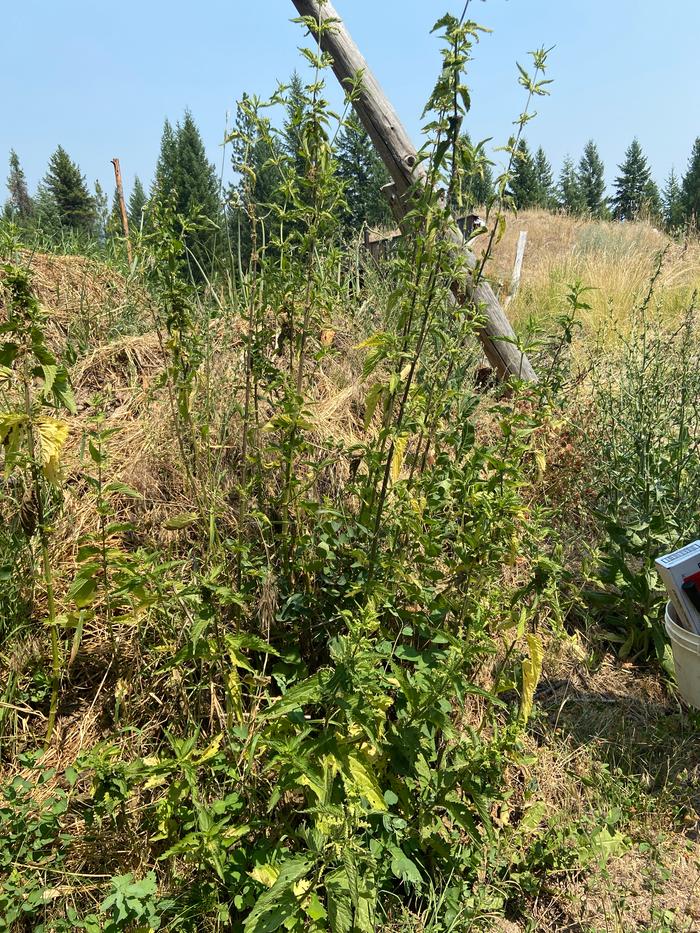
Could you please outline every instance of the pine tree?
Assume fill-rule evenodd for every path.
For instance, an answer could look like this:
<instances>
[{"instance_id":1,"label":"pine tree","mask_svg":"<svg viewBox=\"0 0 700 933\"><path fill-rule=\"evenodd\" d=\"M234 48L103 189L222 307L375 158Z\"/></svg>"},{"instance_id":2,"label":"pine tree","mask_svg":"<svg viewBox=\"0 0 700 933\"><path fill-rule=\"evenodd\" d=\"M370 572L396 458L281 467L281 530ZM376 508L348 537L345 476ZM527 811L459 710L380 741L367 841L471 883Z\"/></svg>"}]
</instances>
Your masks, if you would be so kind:
<instances>
[{"instance_id":1,"label":"pine tree","mask_svg":"<svg viewBox=\"0 0 700 933\"><path fill-rule=\"evenodd\" d=\"M109 219L109 204L108 197L98 180L95 180L94 193L93 197L95 208L95 232L99 239L103 239L107 234L107 226Z\"/></svg>"},{"instance_id":2,"label":"pine tree","mask_svg":"<svg viewBox=\"0 0 700 933\"><path fill-rule=\"evenodd\" d=\"M61 227L84 233L90 234L94 232L96 221L96 207L94 199L90 194L84 178L78 166L72 161L63 147L59 146L49 160L48 170L42 184L42 199L45 203L45 209L49 212L52 204Z\"/></svg>"},{"instance_id":3,"label":"pine tree","mask_svg":"<svg viewBox=\"0 0 700 933\"><path fill-rule=\"evenodd\" d=\"M526 141L522 139L518 145L509 186L509 192L513 199L516 209L523 210L531 207L537 204L538 190L536 169Z\"/></svg>"},{"instance_id":4,"label":"pine tree","mask_svg":"<svg viewBox=\"0 0 700 933\"><path fill-rule=\"evenodd\" d=\"M603 218L608 215L607 201L605 197L605 187L604 166L597 147L594 141L590 140L586 145L578 167L578 180L582 197L587 211L592 218Z\"/></svg>"},{"instance_id":5,"label":"pine tree","mask_svg":"<svg viewBox=\"0 0 700 933\"><path fill-rule=\"evenodd\" d=\"M672 168L662 193L663 213L663 218L666 229L671 232L678 230L683 227L686 219L684 195L682 187L674 168Z\"/></svg>"},{"instance_id":6,"label":"pine tree","mask_svg":"<svg viewBox=\"0 0 700 933\"><path fill-rule=\"evenodd\" d=\"M28 190L25 174L21 167L17 153L12 148L9 159L10 171L7 181L7 185L10 195L7 206L9 216L17 222L26 224L31 218L34 212L34 204Z\"/></svg>"},{"instance_id":7,"label":"pine tree","mask_svg":"<svg viewBox=\"0 0 700 933\"><path fill-rule=\"evenodd\" d=\"M306 160L303 153L302 141L300 128L303 123L307 110L307 100L302 79L296 71L293 72L287 89L286 118L284 125L284 137L287 151L294 161L298 175L306 175Z\"/></svg>"},{"instance_id":8,"label":"pine tree","mask_svg":"<svg viewBox=\"0 0 700 933\"><path fill-rule=\"evenodd\" d=\"M641 214L644 218L655 224L661 223L663 216L663 204L660 192L656 182L650 178L645 187L644 194L644 199Z\"/></svg>"},{"instance_id":9,"label":"pine tree","mask_svg":"<svg viewBox=\"0 0 700 933\"><path fill-rule=\"evenodd\" d=\"M157 161L152 189L152 196L156 197L169 195L174 189L177 160L177 144L176 135L167 117L164 122L161 140L159 156Z\"/></svg>"},{"instance_id":10,"label":"pine tree","mask_svg":"<svg viewBox=\"0 0 700 933\"><path fill-rule=\"evenodd\" d=\"M700 136L695 141L689 162L688 168L682 183L682 189L683 203L686 221L696 227L700 226Z\"/></svg>"},{"instance_id":11,"label":"pine tree","mask_svg":"<svg viewBox=\"0 0 700 933\"><path fill-rule=\"evenodd\" d=\"M374 226L391 223L391 216L388 204L381 191L382 186L388 183L390 179L387 170L375 149L368 134L356 119L351 119L346 124L339 137L337 150L338 174L343 182L348 208L346 221L348 226L358 231L365 223Z\"/></svg>"},{"instance_id":12,"label":"pine tree","mask_svg":"<svg viewBox=\"0 0 700 933\"><path fill-rule=\"evenodd\" d=\"M193 272L198 278L210 267L222 214L216 170L207 158L202 138L190 112L186 111L183 120L174 130L167 119L164 124L161 146L153 187L154 198L171 200L176 213L191 220L197 220L199 229L189 232L186 237L186 245L191 255Z\"/></svg>"},{"instance_id":13,"label":"pine tree","mask_svg":"<svg viewBox=\"0 0 700 933\"><path fill-rule=\"evenodd\" d=\"M112 203L105 227L106 236L110 239L117 237L123 236L123 231L121 215L121 211L118 192L116 186L113 193Z\"/></svg>"},{"instance_id":14,"label":"pine tree","mask_svg":"<svg viewBox=\"0 0 700 933\"><path fill-rule=\"evenodd\" d=\"M624 161L619 167L621 173L615 180L615 193L612 199L613 214L616 219L631 221L637 219L644 210L649 208L650 199L658 198L658 190L652 181L650 168L647 160L636 137L626 151Z\"/></svg>"},{"instance_id":15,"label":"pine tree","mask_svg":"<svg viewBox=\"0 0 700 933\"><path fill-rule=\"evenodd\" d=\"M579 215L585 212L586 206L577 171L570 156L566 156L563 163L558 182L557 189L558 207L570 215Z\"/></svg>"},{"instance_id":16,"label":"pine tree","mask_svg":"<svg viewBox=\"0 0 700 933\"><path fill-rule=\"evenodd\" d=\"M536 185L536 194L535 205L546 210L551 209L554 203L554 184L552 167L541 145L537 150L534 161Z\"/></svg>"},{"instance_id":17,"label":"pine tree","mask_svg":"<svg viewBox=\"0 0 700 933\"><path fill-rule=\"evenodd\" d=\"M130 230L135 233L141 230L143 219L143 215L147 200L145 191L141 182L137 175L134 179L134 184L128 201L127 212Z\"/></svg>"}]
</instances>

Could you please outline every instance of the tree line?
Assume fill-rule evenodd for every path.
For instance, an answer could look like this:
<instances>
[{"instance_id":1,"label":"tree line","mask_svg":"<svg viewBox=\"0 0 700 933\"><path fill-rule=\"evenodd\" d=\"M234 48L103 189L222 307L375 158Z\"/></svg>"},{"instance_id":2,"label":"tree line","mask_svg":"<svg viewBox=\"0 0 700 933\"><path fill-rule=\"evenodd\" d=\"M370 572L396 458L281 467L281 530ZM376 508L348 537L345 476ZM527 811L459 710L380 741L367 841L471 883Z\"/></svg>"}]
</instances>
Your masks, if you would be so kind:
<instances>
[{"instance_id":1,"label":"tree line","mask_svg":"<svg viewBox=\"0 0 700 933\"><path fill-rule=\"evenodd\" d=\"M518 209L537 208L559 211L574 215L622 221L633 221L643 217L662 224L671 232L687 226L697 227L700 216L700 137L695 140L685 175L681 177L672 169L661 191L653 178L650 166L638 140L634 139L627 149L614 181L611 196L606 195L605 167L596 143L592 140L587 143L577 164L567 156L555 183L552 167L541 147L533 155L526 141L522 140L518 147L510 189L514 204Z\"/></svg>"},{"instance_id":2,"label":"tree line","mask_svg":"<svg viewBox=\"0 0 700 933\"><path fill-rule=\"evenodd\" d=\"M285 195L279 168L285 158L303 177L305 156L300 130L308 103L300 77L294 74L287 89L283 126L263 133L254 102L245 95L240 104L231 140L231 160L236 180L224 187L212 163L208 160L201 134L189 110L174 126L166 119L150 192L136 176L126 209L131 230L149 231L149 204L167 198L176 214L199 219L187 232L188 248L199 265L232 240L246 259L250 254L256 218L261 210L268 215ZM507 194L516 210L539 208L578 216L625 221L646 217L672 231L691 226L696 227L700 214L700 136L695 142L684 176L671 172L662 190L657 185L639 141L635 138L626 151L609 197L606 193L605 168L595 141L588 142L577 164L567 156L556 180L550 161L541 145L533 153L526 139L519 141ZM10 153L4 218L49 236L69 232L103 240L122 235L117 190L110 201L98 181L91 190L81 170L62 146L58 146L35 193L31 195L16 151ZM335 140L336 173L345 190L345 227L349 231L392 223L382 188L390 177L359 121L349 120ZM467 136L465 150L474 154L474 169L467 200L477 209L488 205L496 197L491 163L483 154L483 144L473 148Z\"/></svg>"}]
</instances>

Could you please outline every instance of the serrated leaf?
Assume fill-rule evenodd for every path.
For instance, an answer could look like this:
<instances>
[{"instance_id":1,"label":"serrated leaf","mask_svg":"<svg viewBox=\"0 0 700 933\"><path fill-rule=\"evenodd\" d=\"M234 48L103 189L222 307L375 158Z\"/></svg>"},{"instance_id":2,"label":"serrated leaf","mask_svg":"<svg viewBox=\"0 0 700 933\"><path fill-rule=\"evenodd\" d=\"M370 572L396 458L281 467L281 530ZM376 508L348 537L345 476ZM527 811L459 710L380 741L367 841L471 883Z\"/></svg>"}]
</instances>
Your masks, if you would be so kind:
<instances>
[{"instance_id":1,"label":"serrated leaf","mask_svg":"<svg viewBox=\"0 0 700 933\"><path fill-rule=\"evenodd\" d=\"M522 692L520 714L521 721L526 724L529 719L532 711L535 692L542 672L543 652L543 647L540 639L533 635L527 634L530 657L522 662Z\"/></svg>"},{"instance_id":2,"label":"serrated leaf","mask_svg":"<svg viewBox=\"0 0 700 933\"><path fill-rule=\"evenodd\" d=\"M322 683L321 674L319 673L291 688L267 710L262 713L262 719L275 719L301 708L306 704L319 702L322 695Z\"/></svg>"},{"instance_id":3,"label":"serrated leaf","mask_svg":"<svg viewBox=\"0 0 700 933\"><path fill-rule=\"evenodd\" d=\"M38 436L43 473L51 484L58 484L60 472L60 460L61 452L69 433L68 424L55 418L43 417L36 420L35 427Z\"/></svg>"},{"instance_id":4,"label":"serrated leaf","mask_svg":"<svg viewBox=\"0 0 700 933\"><path fill-rule=\"evenodd\" d=\"M382 812L386 812L388 808L377 780L368 763L362 760L356 752L350 752L342 759L343 769L342 774L346 789L350 793L358 794L366 799L373 809Z\"/></svg>"},{"instance_id":5,"label":"serrated leaf","mask_svg":"<svg viewBox=\"0 0 700 933\"><path fill-rule=\"evenodd\" d=\"M289 904L283 903L285 896L290 894L295 884L302 878L306 876L313 866L313 862L303 857L295 857L284 862L280 867L278 876L271 888L260 896L244 924L244 933L266 933L279 928L287 917L292 916L296 909L296 901Z\"/></svg>"}]
</instances>

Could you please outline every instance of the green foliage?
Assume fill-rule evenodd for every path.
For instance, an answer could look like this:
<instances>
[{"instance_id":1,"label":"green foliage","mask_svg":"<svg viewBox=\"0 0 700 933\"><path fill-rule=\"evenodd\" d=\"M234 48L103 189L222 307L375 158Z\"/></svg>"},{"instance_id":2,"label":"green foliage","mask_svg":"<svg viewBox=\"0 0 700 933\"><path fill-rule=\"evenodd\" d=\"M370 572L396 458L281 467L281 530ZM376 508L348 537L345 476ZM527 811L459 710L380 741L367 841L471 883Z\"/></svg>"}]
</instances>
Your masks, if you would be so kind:
<instances>
[{"instance_id":1,"label":"green foliage","mask_svg":"<svg viewBox=\"0 0 700 933\"><path fill-rule=\"evenodd\" d=\"M97 220L97 214L95 200L89 193L85 180L78 166L72 161L63 147L59 146L51 156L47 172L42 183L39 204L39 211L54 217L59 226L90 236L94 231Z\"/></svg>"},{"instance_id":2,"label":"green foliage","mask_svg":"<svg viewBox=\"0 0 700 933\"><path fill-rule=\"evenodd\" d=\"M608 214L607 201L605 195L605 188L604 165L594 141L590 140L587 144L579 163L577 177L581 195L585 203L585 209L590 216L597 219L605 218Z\"/></svg>"},{"instance_id":3,"label":"green foliage","mask_svg":"<svg viewBox=\"0 0 700 933\"><path fill-rule=\"evenodd\" d=\"M65 860L64 844L71 838L65 830L65 815L68 808L68 796L65 791L54 786L55 771L48 768L38 768L32 756L23 756L22 765L35 769L30 778L17 775L0 789L0 932L9 933L24 924L43 916L51 889L50 883L42 884L39 872L60 872ZM31 925L34 930L46 930L42 927ZM40 804L33 794L40 793Z\"/></svg>"},{"instance_id":4,"label":"green foliage","mask_svg":"<svg viewBox=\"0 0 700 933\"><path fill-rule=\"evenodd\" d=\"M389 175L370 138L357 119L352 119L347 121L338 138L337 149L338 173L343 183L347 207L347 223L351 230L360 230L364 224L372 226L385 226L391 224L391 215L386 198L382 194L381 188L390 181Z\"/></svg>"},{"instance_id":5,"label":"green foliage","mask_svg":"<svg viewBox=\"0 0 700 933\"><path fill-rule=\"evenodd\" d=\"M540 200L544 193L541 186L543 181L540 171L545 166L538 167L533 159L526 141L522 139L519 143L516 150L513 170L509 186L509 192L517 209L523 210L540 205Z\"/></svg>"},{"instance_id":6,"label":"green foliage","mask_svg":"<svg viewBox=\"0 0 700 933\"><path fill-rule=\"evenodd\" d=\"M460 144L461 168L464 190L456 205L458 210L465 208L474 212L481 208L489 208L493 201L495 193L493 173L493 162L485 155L485 149L489 140L484 140L474 145L468 133L463 133Z\"/></svg>"},{"instance_id":7,"label":"green foliage","mask_svg":"<svg viewBox=\"0 0 700 933\"><path fill-rule=\"evenodd\" d=\"M686 220L686 207L683 195L683 189L674 169L672 169L669 175L662 194L663 210L663 218L667 230L672 233L676 232L684 227Z\"/></svg>"},{"instance_id":8,"label":"green foliage","mask_svg":"<svg viewBox=\"0 0 700 933\"><path fill-rule=\"evenodd\" d=\"M241 266L247 267L258 244L265 244L270 240L272 233L271 228L278 214L272 210L272 204L279 208L284 199L281 189L283 175L284 151L282 142L272 131L269 121L261 118L261 103L245 94L238 105L235 127L228 140L232 145L231 164L239 179L229 189L230 207L228 217L228 224L235 254Z\"/></svg>"},{"instance_id":9,"label":"green foliage","mask_svg":"<svg viewBox=\"0 0 700 933\"><path fill-rule=\"evenodd\" d=\"M560 174L558 184L558 203L560 208L568 214L579 215L586 211L586 203L577 171L571 158L567 156L564 161Z\"/></svg>"},{"instance_id":10,"label":"green foliage","mask_svg":"<svg viewBox=\"0 0 700 933\"><path fill-rule=\"evenodd\" d=\"M700 136L695 141L687 170L682 183L683 202L686 220L697 227L700 216Z\"/></svg>"},{"instance_id":11,"label":"green foliage","mask_svg":"<svg viewBox=\"0 0 700 933\"><path fill-rule=\"evenodd\" d=\"M5 208L6 212L11 219L22 225L26 225L31 219L34 212L34 204L27 187L26 177L20 163L17 153L12 148L9 159L10 171L7 181L7 186L9 193L9 198Z\"/></svg>"},{"instance_id":12,"label":"green foliage","mask_svg":"<svg viewBox=\"0 0 700 933\"><path fill-rule=\"evenodd\" d=\"M192 222L182 232L189 276L200 282L211 273L216 255L222 216L219 186L214 165L208 161L201 136L190 112L186 111L183 120L173 129L169 121L165 121L151 200L162 205L169 203L176 214Z\"/></svg>"},{"instance_id":13,"label":"green foliage","mask_svg":"<svg viewBox=\"0 0 700 933\"><path fill-rule=\"evenodd\" d=\"M144 219L144 213L147 202L147 197L142 184L138 176L135 176L133 186L127 206L127 214L129 223L130 231L135 234L142 230Z\"/></svg>"},{"instance_id":14,"label":"green foliage","mask_svg":"<svg viewBox=\"0 0 700 933\"><path fill-rule=\"evenodd\" d=\"M648 311L653 295L653 284L647 300L636 313L630 338L622 338L621 354L595 366L595 380L597 388L596 417L598 430L591 437L591 455L595 470L599 516L604 530L598 591L590 599L623 655L654 653L663 660L666 649L660 617L665 596L653 563L658 555L670 552L694 536L700 500L700 454L695 426L699 416L700 382L692 351L696 336L692 307L682 327L670 331L652 323Z\"/></svg>"},{"instance_id":15,"label":"green foliage","mask_svg":"<svg viewBox=\"0 0 700 933\"><path fill-rule=\"evenodd\" d=\"M646 211L652 214L658 213L658 191L652 180L650 168L638 140L634 139L626 151L624 161L619 167L621 174L615 179L613 196L611 200L614 217L619 220L636 220Z\"/></svg>"},{"instance_id":16,"label":"green foliage","mask_svg":"<svg viewBox=\"0 0 700 933\"><path fill-rule=\"evenodd\" d=\"M534 160L535 180L536 178L535 199L534 206L544 209L551 209L555 201L554 192L554 183L552 169L551 165L541 145L537 150Z\"/></svg>"}]
</instances>

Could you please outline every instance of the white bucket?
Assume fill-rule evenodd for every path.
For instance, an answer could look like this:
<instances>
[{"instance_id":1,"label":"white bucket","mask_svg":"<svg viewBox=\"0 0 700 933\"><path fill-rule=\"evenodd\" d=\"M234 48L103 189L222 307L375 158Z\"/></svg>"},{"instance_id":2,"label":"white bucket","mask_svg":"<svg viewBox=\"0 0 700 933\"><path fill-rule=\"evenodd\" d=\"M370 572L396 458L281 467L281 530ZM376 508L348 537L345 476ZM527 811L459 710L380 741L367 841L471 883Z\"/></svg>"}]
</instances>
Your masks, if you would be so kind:
<instances>
[{"instance_id":1,"label":"white bucket","mask_svg":"<svg viewBox=\"0 0 700 933\"><path fill-rule=\"evenodd\" d=\"M665 628L671 642L677 682L680 693L687 703L700 710L700 635L693 634L680 626L677 621L677 612L670 601L666 606L665 621Z\"/></svg>"}]
</instances>

